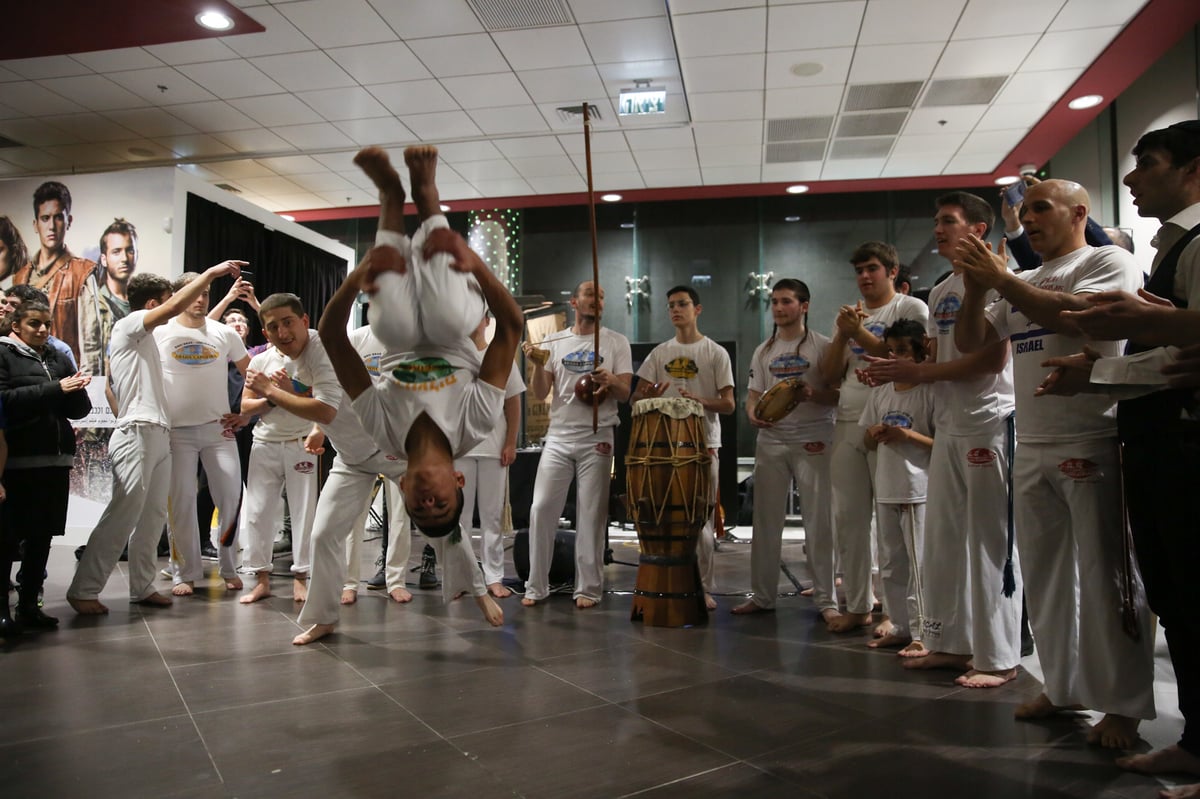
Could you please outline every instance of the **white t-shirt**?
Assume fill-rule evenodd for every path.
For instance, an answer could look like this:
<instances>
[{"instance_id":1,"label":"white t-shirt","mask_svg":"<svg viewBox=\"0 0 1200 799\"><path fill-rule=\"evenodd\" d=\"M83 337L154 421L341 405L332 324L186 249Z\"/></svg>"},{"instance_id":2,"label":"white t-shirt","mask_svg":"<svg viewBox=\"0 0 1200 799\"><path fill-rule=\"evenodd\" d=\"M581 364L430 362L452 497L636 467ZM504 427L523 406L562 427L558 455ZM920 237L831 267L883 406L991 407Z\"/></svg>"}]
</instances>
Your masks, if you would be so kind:
<instances>
[{"instance_id":1,"label":"white t-shirt","mask_svg":"<svg viewBox=\"0 0 1200 799\"><path fill-rule=\"evenodd\" d=\"M1036 397L1033 392L1051 370L1041 365L1048 358L1069 356L1081 351L1085 343L1099 351L1102 356L1120 355L1124 342L1090 341L1057 333L1037 325L1003 298L987 309L986 318L1001 338L1007 337L1011 341L1015 384L1017 441L1028 443L1072 442L1116 436L1115 404L1112 398L1093 394L1082 394L1070 397L1048 396ZM1142 274L1131 254L1115 246L1085 247L1044 263L1041 267L1017 274L1019 278L1038 288L1075 294L1085 294L1116 290L1134 293L1142 284Z\"/></svg>"},{"instance_id":2,"label":"white t-shirt","mask_svg":"<svg viewBox=\"0 0 1200 799\"><path fill-rule=\"evenodd\" d=\"M316 330L310 329L308 342L297 359L288 358L272 346L252 358L247 368L270 375L283 368L291 378L296 394L314 398L334 409L339 407L343 391L334 374ZM253 430L253 440L264 442L290 441L307 437L314 424L279 407L266 406Z\"/></svg>"},{"instance_id":3,"label":"white t-shirt","mask_svg":"<svg viewBox=\"0 0 1200 799\"><path fill-rule=\"evenodd\" d=\"M176 317L154 330L154 337L160 354L168 413L172 427L194 426L217 421L229 412L228 379L228 363L242 360L247 354L243 341L231 327L217 321L206 318L200 328L185 327Z\"/></svg>"},{"instance_id":4,"label":"white t-shirt","mask_svg":"<svg viewBox=\"0 0 1200 799\"><path fill-rule=\"evenodd\" d=\"M468 453L467 457L499 459L503 449L507 433L507 422L504 412L504 406L502 402L496 416L492 421L492 428L485 438L473 449ZM504 400L521 395L525 390L525 385L518 368L514 362L512 366L504 392ZM479 354L482 361L483 350Z\"/></svg>"},{"instance_id":5,"label":"white t-shirt","mask_svg":"<svg viewBox=\"0 0 1200 799\"><path fill-rule=\"evenodd\" d=\"M860 417L871 388L858 380L854 373L855 369L864 368L868 365L863 356L867 354L857 342L852 341L846 345L846 367L841 384L837 417L839 421L856 422ZM884 330L900 319L915 320L925 327L928 321L928 307L918 299L897 293L888 303L876 309L864 309L869 315L863 321L864 327L876 337L882 339Z\"/></svg>"},{"instance_id":6,"label":"white t-shirt","mask_svg":"<svg viewBox=\"0 0 1200 799\"><path fill-rule=\"evenodd\" d=\"M931 450L910 441L895 444L879 444L877 452L875 479L876 502L885 504L922 502L926 500ZM863 430L880 423L910 429L930 437L934 435L935 396L932 384L920 384L903 391L897 390L894 384L885 384L871 391L859 422Z\"/></svg>"},{"instance_id":7,"label":"white t-shirt","mask_svg":"<svg viewBox=\"0 0 1200 799\"><path fill-rule=\"evenodd\" d=\"M961 381L942 380L934 383L936 400L938 430L943 433L962 435L986 432L1013 412L1014 404L1012 373L1012 361L1010 357L1001 372ZM937 363L946 363L964 357L955 344L954 329L964 294L963 277L952 273L946 280L934 287L929 296L930 315L927 326L927 336L937 344ZM989 301L994 301L999 295L989 295Z\"/></svg>"},{"instance_id":8,"label":"white t-shirt","mask_svg":"<svg viewBox=\"0 0 1200 799\"><path fill-rule=\"evenodd\" d=\"M769 339L758 346L752 356L749 375L749 389L761 394L786 378L800 378L816 391L829 388L820 373L819 364L830 344L830 338L809 329L807 336L799 340ZM828 442L832 441L836 407L803 401L771 428L760 428L757 435L764 440L777 442L816 441Z\"/></svg>"},{"instance_id":9,"label":"white t-shirt","mask_svg":"<svg viewBox=\"0 0 1200 799\"><path fill-rule=\"evenodd\" d=\"M397 363L405 358L405 353L389 352L373 333L369 325L364 325L349 332L348 337L353 348L362 356L364 364L373 379L388 373Z\"/></svg>"},{"instance_id":10,"label":"white t-shirt","mask_svg":"<svg viewBox=\"0 0 1200 799\"><path fill-rule=\"evenodd\" d=\"M663 396L679 396L679 389L684 388L694 395L716 399L723 388L733 388L734 382L729 355L723 347L708 337L703 337L698 342L682 343L673 338L656 346L638 369L637 375L642 380L653 382L669 381L670 385ZM721 425L718 413L705 410L707 444L708 448L719 448L721 444Z\"/></svg>"},{"instance_id":11,"label":"white t-shirt","mask_svg":"<svg viewBox=\"0 0 1200 799\"><path fill-rule=\"evenodd\" d=\"M145 327L145 321L148 311L143 309L132 313L114 324L111 335L109 353L110 371L109 380L118 402L117 426L138 422L151 423L171 427L167 413L162 368L155 339ZM224 375L220 387L224 390Z\"/></svg>"},{"instance_id":12,"label":"white t-shirt","mask_svg":"<svg viewBox=\"0 0 1200 799\"><path fill-rule=\"evenodd\" d=\"M352 408L350 397L339 384L339 400L334 421L320 426L334 446L342 462L351 465L363 462L373 457L379 450L373 439L366 431ZM311 342L305 351L313 350L308 360L314 376L319 382L326 382L331 379L336 383L337 377L323 344L314 348ZM358 329L350 334L351 342L363 357L365 365L373 360L377 367L379 358L372 345L374 337L357 335Z\"/></svg>"},{"instance_id":13,"label":"white t-shirt","mask_svg":"<svg viewBox=\"0 0 1200 799\"><path fill-rule=\"evenodd\" d=\"M574 393L574 386L581 377L595 369L594 339L592 335L577 335L570 328L548 335L538 346L551 351L546 367L553 375L553 389L547 439L575 440L592 434L592 405L579 400ZM632 374L632 362L630 346L627 337L602 326L600 333L600 362L597 368L603 368L615 375ZM610 394L597 408L598 429L616 426L618 422L617 400Z\"/></svg>"}]
</instances>

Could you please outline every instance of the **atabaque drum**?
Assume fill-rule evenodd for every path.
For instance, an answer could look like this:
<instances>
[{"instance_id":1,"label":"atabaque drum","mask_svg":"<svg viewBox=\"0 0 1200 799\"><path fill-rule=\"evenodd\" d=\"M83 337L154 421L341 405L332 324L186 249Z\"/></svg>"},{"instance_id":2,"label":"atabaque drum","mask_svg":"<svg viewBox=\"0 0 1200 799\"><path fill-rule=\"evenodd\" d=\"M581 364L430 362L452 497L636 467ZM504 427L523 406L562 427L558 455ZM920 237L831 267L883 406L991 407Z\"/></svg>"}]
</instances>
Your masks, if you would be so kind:
<instances>
[{"instance_id":1,"label":"atabaque drum","mask_svg":"<svg viewBox=\"0 0 1200 799\"><path fill-rule=\"evenodd\" d=\"M631 618L655 626L684 626L707 623L707 614L696 556L698 538L711 509L711 458L707 450L703 408L694 400L678 397L642 399L633 405L631 434L626 462L630 514L636 526L641 550Z\"/></svg>"}]
</instances>

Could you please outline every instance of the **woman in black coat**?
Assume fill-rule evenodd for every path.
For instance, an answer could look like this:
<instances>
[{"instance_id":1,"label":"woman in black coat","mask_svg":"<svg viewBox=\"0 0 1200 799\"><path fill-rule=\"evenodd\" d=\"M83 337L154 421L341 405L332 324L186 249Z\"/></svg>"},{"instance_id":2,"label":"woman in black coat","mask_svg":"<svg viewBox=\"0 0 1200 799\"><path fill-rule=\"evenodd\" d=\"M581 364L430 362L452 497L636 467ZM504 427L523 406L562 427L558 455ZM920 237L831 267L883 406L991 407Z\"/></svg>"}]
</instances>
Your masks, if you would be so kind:
<instances>
[{"instance_id":1,"label":"woman in black coat","mask_svg":"<svg viewBox=\"0 0 1200 799\"><path fill-rule=\"evenodd\" d=\"M51 313L47 304L29 299L3 321L10 330L0 341L0 396L7 419L8 460L2 476L8 499L0 506L0 574L7 582L15 558L21 553L23 568L15 618L10 615L6 591L0 619L0 637L10 637L26 629L50 629L59 622L37 607L52 537L64 534L69 493L69 476L75 453L75 434L68 420L85 417L92 407L85 389L91 378L76 373L65 357L46 343L50 333Z\"/></svg>"}]
</instances>

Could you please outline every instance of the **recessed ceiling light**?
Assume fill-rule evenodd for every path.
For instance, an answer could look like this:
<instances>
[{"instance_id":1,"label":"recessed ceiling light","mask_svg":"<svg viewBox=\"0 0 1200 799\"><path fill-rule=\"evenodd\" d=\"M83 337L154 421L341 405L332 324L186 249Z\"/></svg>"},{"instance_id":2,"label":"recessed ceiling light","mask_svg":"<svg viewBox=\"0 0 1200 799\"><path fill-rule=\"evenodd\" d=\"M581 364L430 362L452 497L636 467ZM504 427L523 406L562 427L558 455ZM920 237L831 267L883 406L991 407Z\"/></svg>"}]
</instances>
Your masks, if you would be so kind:
<instances>
[{"instance_id":1,"label":"recessed ceiling light","mask_svg":"<svg viewBox=\"0 0 1200 799\"><path fill-rule=\"evenodd\" d=\"M296 221L294 216L287 214L280 214L281 218L291 222L295 222Z\"/></svg>"},{"instance_id":2,"label":"recessed ceiling light","mask_svg":"<svg viewBox=\"0 0 1200 799\"><path fill-rule=\"evenodd\" d=\"M795 76L802 77L814 76L822 72L824 68L823 64L816 62L802 62L794 64L789 71Z\"/></svg>"},{"instance_id":3,"label":"recessed ceiling light","mask_svg":"<svg viewBox=\"0 0 1200 799\"><path fill-rule=\"evenodd\" d=\"M1102 103L1104 99L1102 95L1094 94L1082 96L1075 98L1068 103L1068 107L1073 110L1080 110L1094 107Z\"/></svg>"},{"instance_id":4,"label":"recessed ceiling light","mask_svg":"<svg viewBox=\"0 0 1200 799\"><path fill-rule=\"evenodd\" d=\"M801 184L793 185L786 188L786 192L790 194L801 194L809 191L809 186Z\"/></svg>"},{"instance_id":5,"label":"recessed ceiling light","mask_svg":"<svg viewBox=\"0 0 1200 799\"><path fill-rule=\"evenodd\" d=\"M634 229L636 225L632 222L624 222L620 224L620 229Z\"/></svg>"},{"instance_id":6,"label":"recessed ceiling light","mask_svg":"<svg viewBox=\"0 0 1200 799\"><path fill-rule=\"evenodd\" d=\"M452 209L451 208L450 206L446 204L440 204L439 207L440 209L443 213L448 212Z\"/></svg>"},{"instance_id":7,"label":"recessed ceiling light","mask_svg":"<svg viewBox=\"0 0 1200 799\"><path fill-rule=\"evenodd\" d=\"M225 14L218 11L210 10L201 13L196 16L197 22L202 26L208 29L218 31L223 31L230 30L234 25L233 20Z\"/></svg>"},{"instance_id":8,"label":"recessed ceiling light","mask_svg":"<svg viewBox=\"0 0 1200 799\"><path fill-rule=\"evenodd\" d=\"M600 199L606 202L617 202L622 199L622 195L613 193L602 195Z\"/></svg>"},{"instance_id":9,"label":"recessed ceiling light","mask_svg":"<svg viewBox=\"0 0 1200 799\"><path fill-rule=\"evenodd\" d=\"M800 221L802 217L794 215L784 217L784 221L789 223L796 222Z\"/></svg>"},{"instance_id":10,"label":"recessed ceiling light","mask_svg":"<svg viewBox=\"0 0 1200 799\"><path fill-rule=\"evenodd\" d=\"M1008 175L1006 176L999 177L994 180L995 185L1006 186L1018 182L1021 178L1015 175Z\"/></svg>"}]
</instances>

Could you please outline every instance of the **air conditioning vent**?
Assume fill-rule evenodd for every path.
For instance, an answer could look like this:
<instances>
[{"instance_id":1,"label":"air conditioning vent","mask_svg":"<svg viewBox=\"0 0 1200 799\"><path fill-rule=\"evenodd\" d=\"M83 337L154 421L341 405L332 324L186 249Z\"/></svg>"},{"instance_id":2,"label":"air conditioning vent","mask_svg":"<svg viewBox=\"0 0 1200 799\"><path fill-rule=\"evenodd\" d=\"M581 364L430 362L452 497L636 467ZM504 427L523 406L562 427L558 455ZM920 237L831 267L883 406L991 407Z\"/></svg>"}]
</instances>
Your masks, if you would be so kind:
<instances>
[{"instance_id":1,"label":"air conditioning vent","mask_svg":"<svg viewBox=\"0 0 1200 799\"><path fill-rule=\"evenodd\" d=\"M788 118L767 120L767 142L791 142L827 138L831 132L834 118L830 116Z\"/></svg>"},{"instance_id":2,"label":"air conditioning vent","mask_svg":"<svg viewBox=\"0 0 1200 799\"><path fill-rule=\"evenodd\" d=\"M817 141L774 143L766 144L765 163L770 164L812 161L819 161L823 160L826 144L824 140Z\"/></svg>"},{"instance_id":3,"label":"air conditioning vent","mask_svg":"<svg viewBox=\"0 0 1200 799\"><path fill-rule=\"evenodd\" d=\"M844 107L844 111L864 111L890 109L907 109L912 107L923 85L923 81L903 82L850 85Z\"/></svg>"},{"instance_id":4,"label":"air conditioning vent","mask_svg":"<svg viewBox=\"0 0 1200 799\"><path fill-rule=\"evenodd\" d=\"M564 0L467 0L485 28L490 31L514 30L574 24L574 20Z\"/></svg>"},{"instance_id":5,"label":"air conditioning vent","mask_svg":"<svg viewBox=\"0 0 1200 799\"><path fill-rule=\"evenodd\" d=\"M931 82L921 105L927 107L971 105L983 105L990 104L1009 76L997 76L936 80Z\"/></svg>"}]
</instances>

